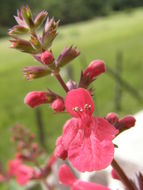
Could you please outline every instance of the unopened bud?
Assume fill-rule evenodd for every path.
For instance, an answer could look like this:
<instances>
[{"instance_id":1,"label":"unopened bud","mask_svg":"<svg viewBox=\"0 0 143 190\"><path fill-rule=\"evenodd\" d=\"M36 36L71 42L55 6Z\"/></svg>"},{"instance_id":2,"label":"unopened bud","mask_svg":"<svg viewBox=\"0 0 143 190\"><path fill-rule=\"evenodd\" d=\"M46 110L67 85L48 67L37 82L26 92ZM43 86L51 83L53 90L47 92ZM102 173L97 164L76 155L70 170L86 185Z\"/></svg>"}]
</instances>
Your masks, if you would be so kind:
<instances>
[{"instance_id":1,"label":"unopened bud","mask_svg":"<svg viewBox=\"0 0 143 190\"><path fill-rule=\"evenodd\" d=\"M65 107L63 99L59 98L58 98L52 102L51 107L55 112L60 112L64 111Z\"/></svg>"},{"instance_id":2,"label":"unopened bud","mask_svg":"<svg viewBox=\"0 0 143 190\"><path fill-rule=\"evenodd\" d=\"M59 56L56 62L56 64L58 67L62 67L67 64L73 60L78 56L79 56L80 52L75 48L77 47L72 47L72 46L68 48L64 48L64 49Z\"/></svg>"},{"instance_id":3,"label":"unopened bud","mask_svg":"<svg viewBox=\"0 0 143 190\"><path fill-rule=\"evenodd\" d=\"M112 169L111 174L113 179L120 180L120 179L117 173L114 169Z\"/></svg>"},{"instance_id":4,"label":"unopened bud","mask_svg":"<svg viewBox=\"0 0 143 190\"><path fill-rule=\"evenodd\" d=\"M8 34L11 35L21 34L25 34L29 31L28 28L27 28L23 26L17 25L15 26L9 30Z\"/></svg>"},{"instance_id":5,"label":"unopened bud","mask_svg":"<svg viewBox=\"0 0 143 190\"><path fill-rule=\"evenodd\" d=\"M33 151L37 151L39 147L37 143L33 143L32 146Z\"/></svg>"},{"instance_id":6,"label":"unopened bud","mask_svg":"<svg viewBox=\"0 0 143 190\"><path fill-rule=\"evenodd\" d=\"M30 29L34 28L34 24L31 11L29 7L27 6L25 7L24 5L21 9L21 12L22 16L24 19L27 25L27 27L28 25Z\"/></svg>"},{"instance_id":7,"label":"unopened bud","mask_svg":"<svg viewBox=\"0 0 143 190\"><path fill-rule=\"evenodd\" d=\"M50 74L51 72L47 67L33 66L28 66L30 67L25 67L24 70L24 77L28 80L30 80L38 78L43 77Z\"/></svg>"},{"instance_id":8,"label":"unopened bud","mask_svg":"<svg viewBox=\"0 0 143 190\"><path fill-rule=\"evenodd\" d=\"M105 65L103 61L101 60L96 60L92 61L86 69L83 74L83 77L89 77L90 82L91 81L95 79L96 77L105 72Z\"/></svg>"},{"instance_id":9,"label":"unopened bud","mask_svg":"<svg viewBox=\"0 0 143 190\"><path fill-rule=\"evenodd\" d=\"M53 63L54 59L53 55L50 51L46 51L44 52L43 52L41 56L41 60L44 64L48 65L52 63Z\"/></svg>"},{"instance_id":10,"label":"unopened bud","mask_svg":"<svg viewBox=\"0 0 143 190\"><path fill-rule=\"evenodd\" d=\"M107 121L108 119L108 122L112 124L116 124L118 121L118 115L116 113L112 112L110 113L108 113L105 118Z\"/></svg>"},{"instance_id":11,"label":"unopened bud","mask_svg":"<svg viewBox=\"0 0 143 190\"><path fill-rule=\"evenodd\" d=\"M35 91L28 93L25 98L24 101L24 103L31 107L32 108L34 108L41 105L42 104L48 103L48 101L47 92L39 91Z\"/></svg>"},{"instance_id":12,"label":"unopened bud","mask_svg":"<svg viewBox=\"0 0 143 190\"><path fill-rule=\"evenodd\" d=\"M45 25L43 34L42 39L42 44L44 49L47 49L51 46L53 41L57 35L57 30L59 22L60 21L56 22L55 22L54 18L51 19L47 18Z\"/></svg>"},{"instance_id":13,"label":"unopened bud","mask_svg":"<svg viewBox=\"0 0 143 190\"><path fill-rule=\"evenodd\" d=\"M136 121L136 119L132 116L128 115L130 116L126 116L119 120L119 129L122 129L120 130L124 129L128 129L134 126Z\"/></svg>"},{"instance_id":14,"label":"unopened bud","mask_svg":"<svg viewBox=\"0 0 143 190\"><path fill-rule=\"evenodd\" d=\"M41 25L47 16L48 15L47 11L43 11L39 13L36 17L34 21L35 26L38 27Z\"/></svg>"},{"instance_id":15,"label":"unopened bud","mask_svg":"<svg viewBox=\"0 0 143 190\"><path fill-rule=\"evenodd\" d=\"M77 85L75 81L69 80L66 84L69 90L72 90L77 88Z\"/></svg>"},{"instance_id":16,"label":"unopened bud","mask_svg":"<svg viewBox=\"0 0 143 190\"><path fill-rule=\"evenodd\" d=\"M13 44L11 44L11 48L14 48L26 53L35 54L37 54L39 50L38 50L34 48L33 47L30 42L22 39L16 38L9 41Z\"/></svg>"}]
</instances>

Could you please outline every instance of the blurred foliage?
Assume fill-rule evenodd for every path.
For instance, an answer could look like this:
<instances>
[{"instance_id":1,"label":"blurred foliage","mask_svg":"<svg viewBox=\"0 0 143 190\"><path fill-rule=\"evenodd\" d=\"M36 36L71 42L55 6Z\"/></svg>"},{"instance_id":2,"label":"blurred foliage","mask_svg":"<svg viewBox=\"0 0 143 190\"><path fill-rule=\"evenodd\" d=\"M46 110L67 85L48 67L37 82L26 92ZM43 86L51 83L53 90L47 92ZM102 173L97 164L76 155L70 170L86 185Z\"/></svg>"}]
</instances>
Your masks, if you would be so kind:
<instances>
[{"instance_id":1,"label":"blurred foliage","mask_svg":"<svg viewBox=\"0 0 143 190\"><path fill-rule=\"evenodd\" d=\"M109 14L112 11L117 10L121 10L125 9L139 6L143 6L143 0L87 0L71 0L73 1L67 0L16 0L10 0L4 1L6 0L1 0L0 10L1 14L0 21L0 27L9 26L9 27L13 25L14 23L14 19L12 19L12 16L16 14L16 10L22 6L23 5L28 4L31 8L32 6L32 10L37 12L38 11L43 9L48 10L50 16L54 16L56 19L60 19L62 24L64 24L89 19L95 16L101 16Z\"/></svg>"}]
</instances>

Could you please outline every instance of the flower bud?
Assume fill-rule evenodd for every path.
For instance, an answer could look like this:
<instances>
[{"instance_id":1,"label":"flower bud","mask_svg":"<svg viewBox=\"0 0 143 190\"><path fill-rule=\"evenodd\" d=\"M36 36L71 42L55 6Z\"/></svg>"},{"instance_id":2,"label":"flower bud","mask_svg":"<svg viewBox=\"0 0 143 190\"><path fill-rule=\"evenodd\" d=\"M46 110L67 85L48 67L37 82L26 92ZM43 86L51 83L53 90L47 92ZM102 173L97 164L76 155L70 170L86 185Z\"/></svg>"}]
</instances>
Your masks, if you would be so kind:
<instances>
[{"instance_id":1,"label":"flower bud","mask_svg":"<svg viewBox=\"0 0 143 190\"><path fill-rule=\"evenodd\" d=\"M43 11L39 13L36 17L34 21L35 26L38 27L41 25L47 16L48 15L47 11Z\"/></svg>"},{"instance_id":2,"label":"flower bud","mask_svg":"<svg viewBox=\"0 0 143 190\"><path fill-rule=\"evenodd\" d=\"M136 119L132 116L128 115L130 116L126 116L119 120L119 129L122 129L120 130L124 129L128 129L134 126L136 121Z\"/></svg>"},{"instance_id":3,"label":"flower bud","mask_svg":"<svg viewBox=\"0 0 143 190\"><path fill-rule=\"evenodd\" d=\"M25 67L24 70L24 77L28 80L30 80L46 76L47 75L51 74L51 72L48 68L44 67L36 66L28 66L30 67Z\"/></svg>"},{"instance_id":4,"label":"flower bud","mask_svg":"<svg viewBox=\"0 0 143 190\"><path fill-rule=\"evenodd\" d=\"M78 56L79 56L80 52L75 48L77 47L72 47L72 46L68 48L64 48L64 49L59 56L56 62L56 64L58 67L62 67L67 64L73 60Z\"/></svg>"},{"instance_id":5,"label":"flower bud","mask_svg":"<svg viewBox=\"0 0 143 190\"><path fill-rule=\"evenodd\" d=\"M77 88L77 85L75 81L69 80L66 84L69 90L72 90Z\"/></svg>"},{"instance_id":6,"label":"flower bud","mask_svg":"<svg viewBox=\"0 0 143 190\"><path fill-rule=\"evenodd\" d=\"M42 104L48 103L48 101L47 92L38 91L35 91L28 93L25 98L24 101L24 103L31 107L32 108L34 108L41 105Z\"/></svg>"},{"instance_id":7,"label":"flower bud","mask_svg":"<svg viewBox=\"0 0 143 190\"><path fill-rule=\"evenodd\" d=\"M50 51L46 51L44 52L43 52L41 56L41 60L44 64L48 65L52 63L53 63L54 59L53 55Z\"/></svg>"},{"instance_id":8,"label":"flower bud","mask_svg":"<svg viewBox=\"0 0 143 190\"><path fill-rule=\"evenodd\" d=\"M58 98L52 102L51 107L55 112L60 112L64 111L65 108L63 99L59 98Z\"/></svg>"},{"instance_id":9,"label":"flower bud","mask_svg":"<svg viewBox=\"0 0 143 190\"><path fill-rule=\"evenodd\" d=\"M55 22L54 18L51 19L47 18L44 29L42 39L42 44L44 49L48 49L52 44L53 41L57 35L57 30L59 22L60 21Z\"/></svg>"},{"instance_id":10,"label":"flower bud","mask_svg":"<svg viewBox=\"0 0 143 190\"><path fill-rule=\"evenodd\" d=\"M25 27L20 25L17 25L15 26L9 30L8 34L11 35L21 34L25 34L29 31L28 28Z\"/></svg>"},{"instance_id":11,"label":"flower bud","mask_svg":"<svg viewBox=\"0 0 143 190\"><path fill-rule=\"evenodd\" d=\"M91 62L84 72L83 75L84 78L89 77L90 82L91 81L95 79L96 77L105 72L105 65L103 61L101 60L95 60Z\"/></svg>"},{"instance_id":12,"label":"flower bud","mask_svg":"<svg viewBox=\"0 0 143 190\"><path fill-rule=\"evenodd\" d=\"M108 120L109 123L114 124L118 122L118 115L116 113L112 112L110 113L108 113L105 118L107 120Z\"/></svg>"},{"instance_id":13,"label":"flower bud","mask_svg":"<svg viewBox=\"0 0 143 190\"><path fill-rule=\"evenodd\" d=\"M120 180L120 179L117 173L114 169L112 169L111 174L113 179Z\"/></svg>"},{"instance_id":14,"label":"flower bud","mask_svg":"<svg viewBox=\"0 0 143 190\"><path fill-rule=\"evenodd\" d=\"M27 6L25 7L24 5L21 9L21 14L23 18L25 21L25 22L30 29L33 29L34 28L34 24L31 11L29 7Z\"/></svg>"},{"instance_id":15,"label":"flower bud","mask_svg":"<svg viewBox=\"0 0 143 190\"><path fill-rule=\"evenodd\" d=\"M35 54L39 53L38 52L38 50L34 48L33 47L30 42L22 39L16 38L9 41L13 44L11 44L11 48L14 48L26 53Z\"/></svg>"}]
</instances>

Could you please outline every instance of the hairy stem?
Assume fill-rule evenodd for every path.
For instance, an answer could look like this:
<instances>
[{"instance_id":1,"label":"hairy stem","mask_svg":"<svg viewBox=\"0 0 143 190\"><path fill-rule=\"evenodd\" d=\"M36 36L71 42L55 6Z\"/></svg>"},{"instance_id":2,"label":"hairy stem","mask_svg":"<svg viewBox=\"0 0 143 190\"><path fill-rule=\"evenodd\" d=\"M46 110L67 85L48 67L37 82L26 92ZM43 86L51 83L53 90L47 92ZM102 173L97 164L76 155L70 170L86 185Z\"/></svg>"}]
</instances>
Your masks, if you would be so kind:
<instances>
[{"instance_id":1,"label":"hairy stem","mask_svg":"<svg viewBox=\"0 0 143 190\"><path fill-rule=\"evenodd\" d=\"M57 80L58 80L60 84L63 88L65 91L66 92L70 91L69 90L62 78L60 74L58 73L56 73L55 76Z\"/></svg>"},{"instance_id":2,"label":"hairy stem","mask_svg":"<svg viewBox=\"0 0 143 190\"><path fill-rule=\"evenodd\" d=\"M115 160L114 158L111 164L114 169L117 173L123 183L128 190L136 190L129 179L128 178L124 172L119 165Z\"/></svg>"}]
</instances>

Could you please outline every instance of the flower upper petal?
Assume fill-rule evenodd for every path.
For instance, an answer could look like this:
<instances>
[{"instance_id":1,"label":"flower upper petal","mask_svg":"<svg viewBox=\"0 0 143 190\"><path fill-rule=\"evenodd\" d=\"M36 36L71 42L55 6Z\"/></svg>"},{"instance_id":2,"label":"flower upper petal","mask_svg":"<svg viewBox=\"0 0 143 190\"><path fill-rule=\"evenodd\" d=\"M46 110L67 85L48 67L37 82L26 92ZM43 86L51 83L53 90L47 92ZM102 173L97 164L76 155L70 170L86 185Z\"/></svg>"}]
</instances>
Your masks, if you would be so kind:
<instances>
[{"instance_id":1,"label":"flower upper petal","mask_svg":"<svg viewBox=\"0 0 143 190\"><path fill-rule=\"evenodd\" d=\"M88 90L86 90L82 88L77 88L79 89L75 89L68 92L65 99L65 106L67 110L67 112L68 112L74 117L81 117L79 116L83 113L89 114L87 115L92 115L92 114L94 110L94 104L91 96Z\"/></svg>"},{"instance_id":2,"label":"flower upper petal","mask_svg":"<svg viewBox=\"0 0 143 190\"><path fill-rule=\"evenodd\" d=\"M85 137L84 135L84 131L81 129L80 129L69 147L68 152L68 157L74 167L78 169L78 170L82 172L87 171L91 171L100 170L106 168L112 161L114 154L114 146L110 140L106 140L100 141L97 137L96 139L95 132L93 131L91 131L91 135L89 137Z\"/></svg>"}]
</instances>

